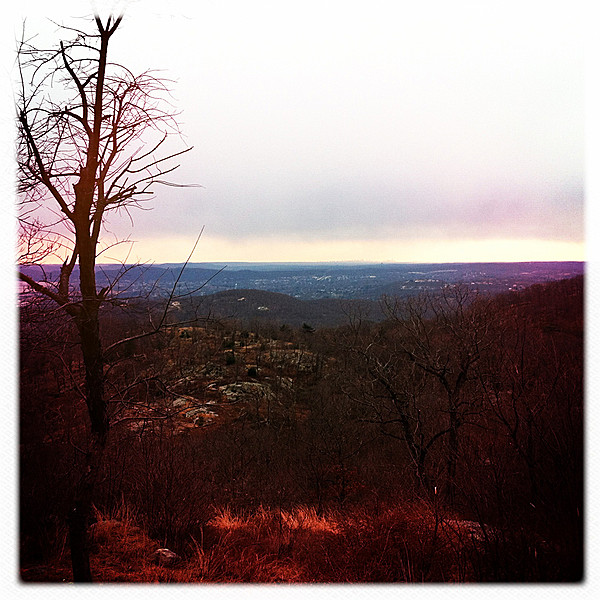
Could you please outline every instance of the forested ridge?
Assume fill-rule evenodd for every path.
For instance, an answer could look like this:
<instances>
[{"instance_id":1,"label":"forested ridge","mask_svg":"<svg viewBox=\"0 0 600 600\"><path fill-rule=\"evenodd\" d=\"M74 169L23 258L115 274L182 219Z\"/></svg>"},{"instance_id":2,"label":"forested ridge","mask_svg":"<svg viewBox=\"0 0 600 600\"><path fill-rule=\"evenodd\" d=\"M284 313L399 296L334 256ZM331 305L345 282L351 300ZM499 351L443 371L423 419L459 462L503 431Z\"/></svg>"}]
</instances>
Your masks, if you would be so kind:
<instances>
[{"instance_id":1,"label":"forested ridge","mask_svg":"<svg viewBox=\"0 0 600 600\"><path fill-rule=\"evenodd\" d=\"M98 581L278 582L417 581L579 581L583 575L583 403L584 279L577 277L492 297L458 285L408 298L382 297L378 305L382 320L371 320L360 304L347 304L344 324L324 328L292 318L288 323L226 318L191 298L168 310L165 328L144 336L149 319L165 309L157 303L113 302L102 306L100 320L111 433L96 487L91 538L91 566ZM31 297L21 306L20 523L21 577L26 581L70 581L66 522L75 474L81 470L88 425L83 387L85 373L72 320L62 311L48 311L41 297ZM172 563L157 557L157 548L167 548L176 555Z\"/></svg>"}]
</instances>

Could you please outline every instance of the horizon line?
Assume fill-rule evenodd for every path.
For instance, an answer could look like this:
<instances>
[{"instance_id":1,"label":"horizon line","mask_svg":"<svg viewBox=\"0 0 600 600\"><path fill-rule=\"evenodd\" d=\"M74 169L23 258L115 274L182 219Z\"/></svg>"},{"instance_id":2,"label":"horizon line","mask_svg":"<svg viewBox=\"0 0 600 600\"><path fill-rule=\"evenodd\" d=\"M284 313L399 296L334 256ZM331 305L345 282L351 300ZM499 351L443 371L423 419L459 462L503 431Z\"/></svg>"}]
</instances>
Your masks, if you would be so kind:
<instances>
[{"instance_id":1,"label":"horizon line","mask_svg":"<svg viewBox=\"0 0 600 600\"><path fill-rule=\"evenodd\" d=\"M481 260L459 261L391 261L347 260L317 261L232 261L191 261L187 263L183 261L145 262L109 262L105 263L97 262L95 266L141 266L190 265L264 265L272 264L277 265L454 265L477 264L535 264L569 263L586 264L587 260L501 260L491 261ZM62 266L63 262L45 262L25 265L14 265L18 268L25 267L35 267Z\"/></svg>"}]
</instances>

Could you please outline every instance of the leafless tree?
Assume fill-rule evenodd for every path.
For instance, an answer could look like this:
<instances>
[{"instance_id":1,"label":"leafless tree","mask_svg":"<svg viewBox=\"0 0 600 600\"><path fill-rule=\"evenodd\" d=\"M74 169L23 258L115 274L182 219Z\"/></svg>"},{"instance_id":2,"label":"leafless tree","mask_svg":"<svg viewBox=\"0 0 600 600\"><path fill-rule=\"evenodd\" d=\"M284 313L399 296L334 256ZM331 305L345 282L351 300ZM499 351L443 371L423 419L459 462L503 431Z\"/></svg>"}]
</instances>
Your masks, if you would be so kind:
<instances>
[{"instance_id":1,"label":"leafless tree","mask_svg":"<svg viewBox=\"0 0 600 600\"><path fill-rule=\"evenodd\" d=\"M58 31L67 38L54 48L42 48L23 36L18 48L18 61L21 85L17 100L18 144L18 185L21 228L19 258L21 265L39 264L52 256L60 259L62 264L57 281L41 281L23 270L19 276L36 293L50 300L72 318L77 330L85 369L85 396L90 425L89 443L85 451L85 469L78 483L69 520L70 542L74 580L91 581L87 541L87 530L95 481L103 456L110 428L105 388L105 359L100 336L99 308L110 296L110 286L99 290L96 283L96 264L107 215L113 211L126 211L149 199L156 184L173 185L164 178L179 166L175 159L192 148L172 153L164 151L169 135L178 133L176 116L168 103L168 82L147 71L137 76L124 66L109 61L109 44L122 22L122 16L103 18L95 15L91 32L63 26ZM78 279L74 275L76 264L79 268Z\"/></svg>"},{"instance_id":2,"label":"leafless tree","mask_svg":"<svg viewBox=\"0 0 600 600\"><path fill-rule=\"evenodd\" d=\"M442 387L445 398L445 411L447 415L447 429L442 431L448 436L447 460L448 494L450 501L454 502L456 471L459 449L459 431L463 425L472 421L472 417L481 410L473 396L464 394L465 387L473 374L473 369L491 343L491 326L493 319L489 307L489 301L467 287L455 285L446 287L439 296L426 294L405 302L387 298L383 299L386 313L399 327L402 332L402 352L417 368L436 380Z\"/></svg>"},{"instance_id":3,"label":"leafless tree","mask_svg":"<svg viewBox=\"0 0 600 600\"><path fill-rule=\"evenodd\" d=\"M491 342L490 326L493 320L487 300L466 287L450 285L437 295L426 293L406 299L382 297L382 308L388 322L374 330L365 328L360 318L352 321L347 346L358 361L358 368L366 370L358 380L358 389L348 388L348 393L360 399L386 435L399 438L405 442L414 473L423 488L430 494L436 486L431 480L426 464L434 448L441 443L445 443L447 496L450 502L454 502L457 460L459 455L460 430L464 425L473 423L481 409L477 395L465 393L466 387L475 379L474 368Z\"/></svg>"}]
</instances>

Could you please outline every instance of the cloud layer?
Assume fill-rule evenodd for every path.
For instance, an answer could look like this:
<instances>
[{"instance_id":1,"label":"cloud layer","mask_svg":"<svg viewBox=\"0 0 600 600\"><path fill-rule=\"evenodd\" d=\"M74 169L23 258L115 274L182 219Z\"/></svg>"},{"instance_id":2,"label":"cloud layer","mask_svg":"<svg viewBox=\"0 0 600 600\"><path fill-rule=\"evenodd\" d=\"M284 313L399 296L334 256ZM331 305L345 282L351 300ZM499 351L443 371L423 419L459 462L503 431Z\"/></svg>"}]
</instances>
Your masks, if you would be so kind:
<instances>
[{"instance_id":1,"label":"cloud layer","mask_svg":"<svg viewBox=\"0 0 600 600\"><path fill-rule=\"evenodd\" d=\"M178 180L203 184L203 189L158 189L152 212L135 214L135 239L193 237L204 225L209 236L229 241L271 239L340 243L353 240L442 239L458 244L465 240L530 239L581 244L583 237L583 71L582 16L580 3L544 3L532 0L485 3L468 1L403 3L374 0L370 2L308 1L298 5L270 1L167 4L150 0L127 4L123 30L113 46L114 58L138 71L156 67L175 80L173 101L182 110L181 128L194 151L183 158ZM127 233L128 220L112 220L111 231L120 236Z\"/></svg>"}]
</instances>

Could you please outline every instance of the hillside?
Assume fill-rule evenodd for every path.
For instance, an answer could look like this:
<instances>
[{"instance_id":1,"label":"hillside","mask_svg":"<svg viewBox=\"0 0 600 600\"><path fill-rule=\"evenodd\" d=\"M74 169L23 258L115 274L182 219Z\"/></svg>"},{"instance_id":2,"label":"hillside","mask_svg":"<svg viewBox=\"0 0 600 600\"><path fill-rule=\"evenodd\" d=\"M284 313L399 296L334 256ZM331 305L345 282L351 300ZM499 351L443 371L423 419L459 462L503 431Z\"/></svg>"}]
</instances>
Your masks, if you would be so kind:
<instances>
[{"instance_id":1,"label":"hillside","mask_svg":"<svg viewBox=\"0 0 600 600\"><path fill-rule=\"evenodd\" d=\"M111 356L106 385L111 395L111 437L97 489L92 537L92 564L97 581L258 582L451 582L580 581L583 570L583 277L578 277L491 297L463 296L464 288L448 288L445 294L389 305L386 321L348 320L339 327L318 328L306 336L302 327L308 315L326 320L340 313L339 301L302 301L287 295L251 290L235 290L204 297L204 308L225 317L190 325L172 325L155 336L141 337ZM64 314L39 315L36 303L21 312L20 511L21 575L24 581L68 581L70 577L66 519L74 465L81 465L86 429L86 407L79 391L86 378ZM105 336L135 334L137 326L129 305L122 313L104 313ZM180 557L175 565L160 564L155 551L162 546ZM266 327L267 319L282 319L296 327Z\"/></svg>"},{"instance_id":2,"label":"hillside","mask_svg":"<svg viewBox=\"0 0 600 600\"><path fill-rule=\"evenodd\" d=\"M376 321L384 317L377 302L364 300L319 299L313 300L302 300L286 294L253 289L239 289L225 291L194 299L202 312L219 318L236 319L248 323L254 321L275 324L283 324L298 328L306 323L314 327L330 327L347 323L348 315L359 311L369 319Z\"/></svg>"}]
</instances>

